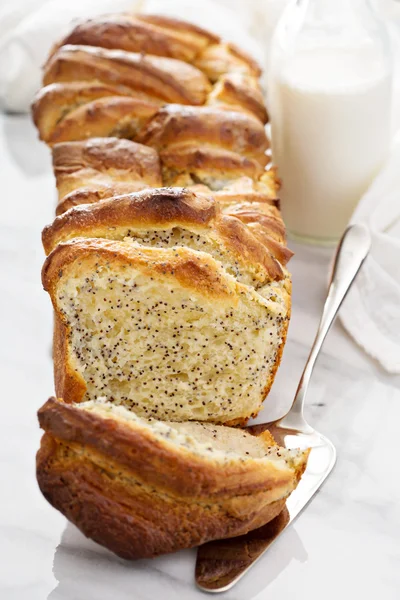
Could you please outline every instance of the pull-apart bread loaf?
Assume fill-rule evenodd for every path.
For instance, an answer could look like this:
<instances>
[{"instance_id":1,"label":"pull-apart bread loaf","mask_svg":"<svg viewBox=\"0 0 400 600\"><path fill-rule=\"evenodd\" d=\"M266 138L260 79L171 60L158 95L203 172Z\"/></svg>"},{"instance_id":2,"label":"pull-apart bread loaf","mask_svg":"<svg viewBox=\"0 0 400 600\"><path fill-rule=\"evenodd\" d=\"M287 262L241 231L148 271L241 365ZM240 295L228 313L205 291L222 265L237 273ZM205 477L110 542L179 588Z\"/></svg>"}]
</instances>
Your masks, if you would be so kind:
<instances>
[{"instance_id":1,"label":"pull-apart bread loaf","mask_svg":"<svg viewBox=\"0 0 400 600\"><path fill-rule=\"evenodd\" d=\"M39 423L45 431L37 458L37 478L44 496L85 534L125 558L151 557L220 538L241 535L276 517L306 468L308 451L290 451L277 447L269 432L256 436L238 428L258 413L275 377L285 341L290 313L291 279L286 267L290 257L277 196L279 185L274 169L267 169L269 144L264 129L267 116L258 80L260 70L251 58L232 45L195 26L165 17L123 14L97 18L77 25L52 51L44 70L44 86L33 103L33 116L41 138L51 146L58 194L57 218L43 230L43 243L47 256L41 277L55 309L54 366L56 395L39 410Z\"/></svg>"}]
</instances>

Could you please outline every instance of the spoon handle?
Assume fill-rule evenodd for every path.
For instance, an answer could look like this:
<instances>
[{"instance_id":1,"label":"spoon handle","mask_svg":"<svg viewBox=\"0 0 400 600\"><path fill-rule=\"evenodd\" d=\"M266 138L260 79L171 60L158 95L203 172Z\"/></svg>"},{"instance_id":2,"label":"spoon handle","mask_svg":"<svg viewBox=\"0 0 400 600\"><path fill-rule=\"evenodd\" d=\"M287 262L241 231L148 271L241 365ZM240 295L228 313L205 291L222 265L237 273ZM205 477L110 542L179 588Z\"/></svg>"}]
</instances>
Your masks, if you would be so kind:
<instances>
[{"instance_id":1,"label":"spoon handle","mask_svg":"<svg viewBox=\"0 0 400 600\"><path fill-rule=\"evenodd\" d=\"M344 299L370 250L371 240L368 228L364 225L356 224L349 226L344 233L338 246L335 257L328 293L323 310L317 333L299 383L291 409L284 419L286 425L290 426L290 420L292 416L296 418L296 426L299 426L299 417L303 417L303 411L306 394L315 363L327 334Z\"/></svg>"}]
</instances>

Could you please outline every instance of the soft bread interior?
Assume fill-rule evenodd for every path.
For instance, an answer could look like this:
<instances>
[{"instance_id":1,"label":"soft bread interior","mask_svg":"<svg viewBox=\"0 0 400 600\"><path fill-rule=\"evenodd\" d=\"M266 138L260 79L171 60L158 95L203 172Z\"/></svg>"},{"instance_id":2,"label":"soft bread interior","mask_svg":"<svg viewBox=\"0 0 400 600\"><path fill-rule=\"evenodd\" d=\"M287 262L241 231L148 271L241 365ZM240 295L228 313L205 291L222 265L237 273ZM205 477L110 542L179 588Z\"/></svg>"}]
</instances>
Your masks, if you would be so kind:
<instances>
[{"instance_id":1,"label":"soft bread interior","mask_svg":"<svg viewBox=\"0 0 400 600\"><path fill-rule=\"evenodd\" d=\"M304 452L300 450L290 450L277 446L271 434L267 431L257 437L243 430L209 423L193 422L165 422L154 419L142 419L133 411L121 406L117 406L103 398L97 400L85 402L75 406L82 410L92 413L104 418L112 419L127 426L133 426L142 428L159 440L178 449L199 455L206 459L221 462L235 460L243 461L256 460L272 460L276 468L297 468L304 460Z\"/></svg>"},{"instance_id":2,"label":"soft bread interior","mask_svg":"<svg viewBox=\"0 0 400 600\"><path fill-rule=\"evenodd\" d=\"M243 260L239 260L228 248L224 247L221 240L215 235L207 235L188 228L174 227L173 228L161 230L149 230L145 231L137 229L128 229L125 234L124 241L136 241L140 244L162 248L181 247L187 247L191 249L208 253L221 263L227 272L241 282L258 288L265 284L265 276L263 282L262 275L262 270L259 265L246 265Z\"/></svg>"},{"instance_id":3,"label":"soft bread interior","mask_svg":"<svg viewBox=\"0 0 400 600\"><path fill-rule=\"evenodd\" d=\"M86 391L82 400L93 400L105 394L114 402L132 408L141 416L177 421L198 420L225 422L246 419L258 412L273 374L286 323L286 309L281 303L272 299L267 301L251 288L238 283L208 255L191 250L174 248L162 250L151 248L132 249L130 244L108 241L110 252L103 256L96 253L99 241L87 240L82 243L94 250L60 270L52 295L56 308L68 330L68 358L71 368L85 381ZM202 264L202 280L182 282L177 278L173 264L182 264L184 269ZM115 257L114 250L126 256L130 247L131 256L135 252L145 264L133 266ZM167 272L151 276L156 259ZM76 240L68 244L78 245L82 242ZM212 272L214 279L206 280Z\"/></svg>"}]
</instances>

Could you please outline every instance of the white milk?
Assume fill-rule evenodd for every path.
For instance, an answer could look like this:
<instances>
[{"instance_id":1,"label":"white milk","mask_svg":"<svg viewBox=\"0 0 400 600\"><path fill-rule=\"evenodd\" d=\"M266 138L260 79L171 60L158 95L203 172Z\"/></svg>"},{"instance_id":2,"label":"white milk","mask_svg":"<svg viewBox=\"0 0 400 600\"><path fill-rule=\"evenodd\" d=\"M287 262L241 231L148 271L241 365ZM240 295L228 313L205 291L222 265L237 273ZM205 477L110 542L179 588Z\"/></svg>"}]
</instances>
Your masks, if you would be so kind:
<instances>
[{"instance_id":1,"label":"white milk","mask_svg":"<svg viewBox=\"0 0 400 600\"><path fill-rule=\"evenodd\" d=\"M337 240L341 235L358 201L378 171L387 155L390 143L390 76L374 57L363 52L322 48L302 51L294 57L282 71L274 74L270 83L270 90L273 159L282 182L281 194L283 215L288 230L295 235L328 241Z\"/></svg>"}]
</instances>

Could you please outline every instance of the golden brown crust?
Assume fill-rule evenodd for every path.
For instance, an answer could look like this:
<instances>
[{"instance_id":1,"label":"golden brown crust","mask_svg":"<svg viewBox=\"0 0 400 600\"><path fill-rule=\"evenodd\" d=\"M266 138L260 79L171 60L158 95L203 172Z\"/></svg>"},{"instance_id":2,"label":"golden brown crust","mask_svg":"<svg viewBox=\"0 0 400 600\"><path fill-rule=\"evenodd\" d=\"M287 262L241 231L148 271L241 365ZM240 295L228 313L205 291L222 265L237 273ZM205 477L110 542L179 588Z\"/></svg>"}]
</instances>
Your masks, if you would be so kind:
<instances>
[{"instance_id":1,"label":"golden brown crust","mask_svg":"<svg viewBox=\"0 0 400 600\"><path fill-rule=\"evenodd\" d=\"M242 222L237 218L226 215L222 215L217 222L216 226L218 231L221 236L229 246L234 248L237 258L244 262L251 264L259 264L263 266L265 274L269 277L259 277L264 284L270 281L278 281L284 278L284 274L280 265L268 251L267 246L263 243L260 244L258 239L253 236L247 227L243 227Z\"/></svg>"},{"instance_id":2,"label":"golden brown crust","mask_svg":"<svg viewBox=\"0 0 400 600\"><path fill-rule=\"evenodd\" d=\"M283 241L281 242L273 238L269 232L269 229L265 227L261 224L256 222L247 223L248 227L256 238L266 246L272 255L278 260L280 264L285 266L287 264L294 254L286 245ZM236 215L240 220L240 214Z\"/></svg>"},{"instance_id":3,"label":"golden brown crust","mask_svg":"<svg viewBox=\"0 0 400 600\"><path fill-rule=\"evenodd\" d=\"M212 43L216 43L220 41L220 37L217 35L199 26L187 21L163 15L145 14L140 14L135 16L142 21L161 27L165 30L169 30L184 37L185 39L190 38L193 43L195 39L198 45L206 46Z\"/></svg>"},{"instance_id":4,"label":"golden brown crust","mask_svg":"<svg viewBox=\"0 0 400 600\"><path fill-rule=\"evenodd\" d=\"M244 73L256 77L261 76L261 69L255 60L246 53L240 49L234 44L225 42L208 46L197 58L194 62L195 66L205 73L212 82L216 82L220 77L228 73Z\"/></svg>"},{"instance_id":5,"label":"golden brown crust","mask_svg":"<svg viewBox=\"0 0 400 600\"><path fill-rule=\"evenodd\" d=\"M196 68L184 62L169 58L150 56L118 50L111 50L89 46L80 46L66 45L57 50L45 65L43 80L44 85L57 82L84 81L99 80L108 84L125 86L132 90L147 94L151 97L168 102L178 102L184 104L203 104L209 89L209 84L205 76Z\"/></svg>"},{"instance_id":6,"label":"golden brown crust","mask_svg":"<svg viewBox=\"0 0 400 600\"><path fill-rule=\"evenodd\" d=\"M68 348L68 333L67 328L58 315L56 310L54 313L53 350L53 364L55 391L58 396L63 395L67 398L73 398L82 399L86 391L86 383L81 375L76 371L70 368L70 358Z\"/></svg>"},{"instance_id":7,"label":"golden brown crust","mask_svg":"<svg viewBox=\"0 0 400 600\"><path fill-rule=\"evenodd\" d=\"M70 209L85 204L94 204L103 200L140 191L147 188L148 186L142 182L115 182L111 179L110 184L106 183L96 183L96 189L80 188L70 193L63 197L58 203L56 209L56 214L58 217Z\"/></svg>"},{"instance_id":8,"label":"golden brown crust","mask_svg":"<svg viewBox=\"0 0 400 600\"><path fill-rule=\"evenodd\" d=\"M123 193L135 191L148 186L155 187L162 186L160 164L157 152L151 148L124 139L112 138L94 138L86 141L60 143L55 145L52 152L54 171L60 204L58 208L59 213L75 204L94 202L100 199Z\"/></svg>"},{"instance_id":9,"label":"golden brown crust","mask_svg":"<svg viewBox=\"0 0 400 600\"><path fill-rule=\"evenodd\" d=\"M220 151L225 150L238 153L243 157L256 160L261 166L265 166L266 162L265 152L269 144L264 128L260 122L252 117L239 112L219 110L213 107L199 107L174 105L170 104L160 109L149 123L138 136L137 141L155 148L160 151L174 152L174 149L191 147L197 150L203 146L207 148L216 148Z\"/></svg>"},{"instance_id":10,"label":"golden brown crust","mask_svg":"<svg viewBox=\"0 0 400 600\"><path fill-rule=\"evenodd\" d=\"M263 99L262 93L257 78L241 73L229 73L219 78L212 91L208 97L207 104L221 109L234 110L242 110L251 114L265 124L268 120L268 114Z\"/></svg>"},{"instance_id":11,"label":"golden brown crust","mask_svg":"<svg viewBox=\"0 0 400 600\"><path fill-rule=\"evenodd\" d=\"M54 146L52 150L53 166L56 172L67 174L89 167L97 171L114 169L132 173L132 177L139 178L144 178L154 185L160 184L159 168L154 168L157 163L157 154L153 149L141 144L124 139L108 137L104 138L93 138L85 142L80 141L61 143Z\"/></svg>"},{"instance_id":12,"label":"golden brown crust","mask_svg":"<svg viewBox=\"0 0 400 600\"><path fill-rule=\"evenodd\" d=\"M237 153L216 148L202 148L188 147L184 147L168 150L170 149L160 151L163 181L165 185L190 187L197 183L203 183L211 190L219 190L241 175L254 179L258 178L262 172L262 167L257 160L244 157Z\"/></svg>"},{"instance_id":13,"label":"golden brown crust","mask_svg":"<svg viewBox=\"0 0 400 600\"><path fill-rule=\"evenodd\" d=\"M115 198L90 207L80 207L57 218L43 230L42 239L46 255L59 243L75 237L87 236L92 237L109 237L110 232L118 228L133 227L146 229L178 226L206 227L212 224L218 214L218 207L212 199L204 196L198 196L191 191L179 188L160 188L153 190L148 190Z\"/></svg>"},{"instance_id":14,"label":"golden brown crust","mask_svg":"<svg viewBox=\"0 0 400 600\"><path fill-rule=\"evenodd\" d=\"M132 96L133 92L129 88L122 86L107 84L103 84L99 82L92 83L83 81L83 82L54 83L44 87L36 95L32 107L32 116L35 124L39 131L41 139L49 143L53 143L52 136L57 127L69 113L74 113L78 107L99 99L112 96L115 100L116 97ZM160 102L155 99L149 99L144 93L142 99L144 105L157 107ZM135 93L135 98L140 94ZM74 131L79 134L80 131Z\"/></svg>"},{"instance_id":15,"label":"golden brown crust","mask_svg":"<svg viewBox=\"0 0 400 600\"><path fill-rule=\"evenodd\" d=\"M229 212L237 217L244 223L249 224L256 223L262 226L267 233L279 242L285 241L285 227L279 211L275 207L262 205L262 208L255 209L238 206L239 207L232 207Z\"/></svg>"},{"instance_id":16,"label":"golden brown crust","mask_svg":"<svg viewBox=\"0 0 400 600\"><path fill-rule=\"evenodd\" d=\"M97 46L112 49L119 49L131 52L140 52L159 56L168 57L190 62L211 43L215 43L219 41L218 37L200 28L176 19L146 15L117 14L98 17L79 24L63 39L59 46L67 44Z\"/></svg>"},{"instance_id":17,"label":"golden brown crust","mask_svg":"<svg viewBox=\"0 0 400 600\"><path fill-rule=\"evenodd\" d=\"M138 98L119 96L107 96L80 105L63 115L53 127L45 122L45 115L42 122L43 128L42 138L46 136L46 142L50 145L61 142L82 140L94 137L117 137L134 138L156 113L158 108L157 104Z\"/></svg>"},{"instance_id":18,"label":"golden brown crust","mask_svg":"<svg viewBox=\"0 0 400 600\"><path fill-rule=\"evenodd\" d=\"M272 461L248 460L231 460L221 463L163 441L141 425L103 417L65 404L52 398L39 410L39 421L45 432L37 458L37 474L39 485L46 498L88 536L125 558L136 558L155 555L197 545L211 539L240 535L269 521L280 511L286 498L296 486L306 465L307 452L294 469L277 469Z\"/></svg>"},{"instance_id":19,"label":"golden brown crust","mask_svg":"<svg viewBox=\"0 0 400 600\"><path fill-rule=\"evenodd\" d=\"M286 265L294 253L286 246L286 233L284 224L279 209L269 201L262 201L258 198L254 201L248 201L235 203L233 197L226 202L226 198L223 198L222 208L224 213L229 214L234 216L246 224L256 238L267 247L270 252L282 265Z\"/></svg>"}]
</instances>

